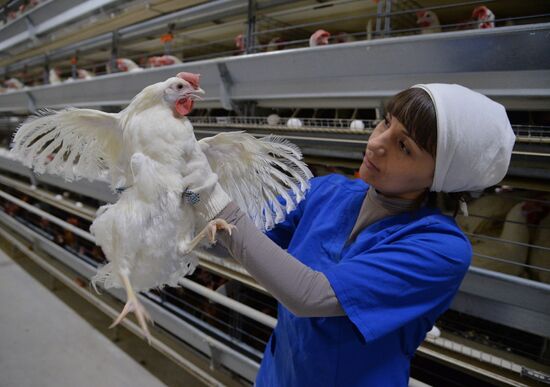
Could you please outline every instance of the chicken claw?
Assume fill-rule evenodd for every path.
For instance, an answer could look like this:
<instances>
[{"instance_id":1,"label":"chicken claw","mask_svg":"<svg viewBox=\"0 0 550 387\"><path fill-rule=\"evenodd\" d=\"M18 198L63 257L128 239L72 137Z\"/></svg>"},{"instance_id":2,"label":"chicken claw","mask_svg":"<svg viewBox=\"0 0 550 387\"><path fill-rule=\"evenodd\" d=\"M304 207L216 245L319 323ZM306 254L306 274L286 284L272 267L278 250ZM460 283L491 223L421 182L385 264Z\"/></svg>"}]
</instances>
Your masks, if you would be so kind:
<instances>
[{"instance_id":1,"label":"chicken claw","mask_svg":"<svg viewBox=\"0 0 550 387\"><path fill-rule=\"evenodd\" d=\"M187 254L193 250L199 243L203 239L206 237L209 241L212 244L216 242L215 235L218 230L226 230L230 236L234 228L236 230L236 226L230 224L223 219L218 218L208 222L204 229L198 233L196 237L188 243L184 242L179 242L179 251L183 254Z\"/></svg>"},{"instance_id":2,"label":"chicken claw","mask_svg":"<svg viewBox=\"0 0 550 387\"><path fill-rule=\"evenodd\" d=\"M130 283L128 276L124 274L120 274L120 277L123 283L127 293L127 301L121 313L114 321L109 328L112 328L119 324L126 316L129 312L134 312L137 318L139 324L145 337L150 345L151 343L151 335L147 325L147 321L153 322L150 315L139 301Z\"/></svg>"}]
</instances>

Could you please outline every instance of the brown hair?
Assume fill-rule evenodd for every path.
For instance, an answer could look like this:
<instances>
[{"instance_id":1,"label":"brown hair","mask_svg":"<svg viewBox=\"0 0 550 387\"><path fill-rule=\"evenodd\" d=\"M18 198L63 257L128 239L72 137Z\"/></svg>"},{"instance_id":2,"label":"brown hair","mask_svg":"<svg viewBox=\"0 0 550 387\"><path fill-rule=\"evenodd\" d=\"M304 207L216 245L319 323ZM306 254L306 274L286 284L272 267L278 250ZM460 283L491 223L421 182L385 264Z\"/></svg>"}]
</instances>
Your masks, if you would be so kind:
<instances>
[{"instance_id":1,"label":"brown hair","mask_svg":"<svg viewBox=\"0 0 550 387\"><path fill-rule=\"evenodd\" d=\"M428 93L424 90L420 88L409 88L398 93L389 100L386 105L386 112L398 119L405 127L411 137L419 147L429 153L435 160L437 148L437 121L435 107Z\"/></svg>"},{"instance_id":2,"label":"brown hair","mask_svg":"<svg viewBox=\"0 0 550 387\"><path fill-rule=\"evenodd\" d=\"M411 137L419 147L429 153L435 160L437 151L437 118L434 104L429 94L424 90L420 88L409 88L398 93L389 100L386 105L386 112L398 119L405 127ZM453 217L456 217L460 206L460 202L465 195L464 191L446 194L454 204L454 213ZM427 191L427 205L431 207L437 207L437 193ZM425 194L418 197L418 207L422 204L426 198Z\"/></svg>"}]
</instances>

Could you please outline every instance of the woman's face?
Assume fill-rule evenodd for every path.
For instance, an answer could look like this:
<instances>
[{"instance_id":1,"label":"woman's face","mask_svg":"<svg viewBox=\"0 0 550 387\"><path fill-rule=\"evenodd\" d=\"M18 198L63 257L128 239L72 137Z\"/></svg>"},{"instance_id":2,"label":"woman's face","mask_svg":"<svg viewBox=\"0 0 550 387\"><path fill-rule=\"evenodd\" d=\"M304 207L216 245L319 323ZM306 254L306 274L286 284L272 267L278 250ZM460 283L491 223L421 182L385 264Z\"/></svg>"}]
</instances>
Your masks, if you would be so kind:
<instances>
[{"instance_id":1,"label":"woman's face","mask_svg":"<svg viewBox=\"0 0 550 387\"><path fill-rule=\"evenodd\" d=\"M364 158L359 171L360 179L373 186L385 196L406 199L416 199L431 186L435 168L435 161L429 153L421 149L408 134L406 129L400 121L388 114L375 128L369 139Z\"/></svg>"}]
</instances>

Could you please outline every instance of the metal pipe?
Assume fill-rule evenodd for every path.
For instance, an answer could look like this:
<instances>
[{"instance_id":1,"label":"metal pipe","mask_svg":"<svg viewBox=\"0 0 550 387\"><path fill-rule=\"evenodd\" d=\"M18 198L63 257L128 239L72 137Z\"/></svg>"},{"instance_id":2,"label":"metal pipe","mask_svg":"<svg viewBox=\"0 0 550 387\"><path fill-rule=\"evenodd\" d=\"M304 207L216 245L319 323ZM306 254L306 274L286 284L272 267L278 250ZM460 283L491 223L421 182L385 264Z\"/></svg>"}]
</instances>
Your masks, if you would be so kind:
<instances>
[{"instance_id":1,"label":"metal pipe","mask_svg":"<svg viewBox=\"0 0 550 387\"><path fill-rule=\"evenodd\" d=\"M385 18L384 23L384 36L388 36L391 35L391 26L392 6L392 0L386 0Z\"/></svg>"},{"instance_id":2,"label":"metal pipe","mask_svg":"<svg viewBox=\"0 0 550 387\"><path fill-rule=\"evenodd\" d=\"M95 243L95 238L89 233L64 221L57 218L46 212L35 207L0 190L0 197L1 197L14 203L27 210L28 211L40 216L70 231L91 242Z\"/></svg>"},{"instance_id":3,"label":"metal pipe","mask_svg":"<svg viewBox=\"0 0 550 387\"><path fill-rule=\"evenodd\" d=\"M245 50L246 54L252 54L255 50L255 41L256 19L256 0L248 0L248 18L246 38L245 45Z\"/></svg>"},{"instance_id":4,"label":"metal pipe","mask_svg":"<svg viewBox=\"0 0 550 387\"><path fill-rule=\"evenodd\" d=\"M530 288L539 290L550 295L550 284L543 283L530 280L515 276L493 271L472 266L470 266L468 270L471 273L477 274L489 278L496 279L501 281L519 285L524 286Z\"/></svg>"},{"instance_id":5,"label":"metal pipe","mask_svg":"<svg viewBox=\"0 0 550 387\"><path fill-rule=\"evenodd\" d=\"M184 278L179 281L180 285L211 300L227 307L235 311L269 327L274 328L277 322L276 318L271 317L248 306L216 292L210 289L200 285L186 278Z\"/></svg>"}]
</instances>

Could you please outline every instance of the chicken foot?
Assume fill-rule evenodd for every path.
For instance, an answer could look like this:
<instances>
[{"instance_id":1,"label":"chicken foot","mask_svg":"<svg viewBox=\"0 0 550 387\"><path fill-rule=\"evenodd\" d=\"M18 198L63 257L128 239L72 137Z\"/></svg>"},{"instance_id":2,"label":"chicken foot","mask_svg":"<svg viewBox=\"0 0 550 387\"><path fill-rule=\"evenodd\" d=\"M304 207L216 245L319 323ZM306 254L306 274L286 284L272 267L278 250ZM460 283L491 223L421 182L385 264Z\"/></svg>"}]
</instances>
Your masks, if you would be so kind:
<instances>
[{"instance_id":1,"label":"chicken foot","mask_svg":"<svg viewBox=\"0 0 550 387\"><path fill-rule=\"evenodd\" d=\"M198 233L196 237L189 242L183 241L179 243L179 251L183 254L187 254L191 252L204 238L208 238L208 239L212 244L216 242L215 235L218 230L225 230L231 235L233 229L237 229L235 226L230 224L223 219L218 218L208 222L204 229Z\"/></svg>"},{"instance_id":2,"label":"chicken foot","mask_svg":"<svg viewBox=\"0 0 550 387\"><path fill-rule=\"evenodd\" d=\"M143 333L149 344L151 344L151 335L147 325L147 321L153 322L150 315L139 301L131 285L127 274L120 273L120 277L125 288L127 295L127 301L121 313L114 321L109 328L112 328L119 324L126 316L129 312L134 312L136 316Z\"/></svg>"}]
</instances>

